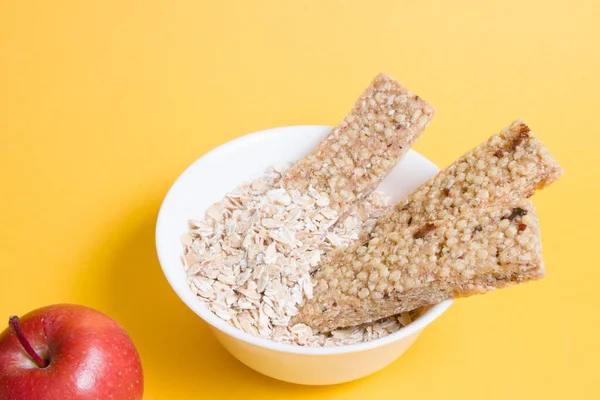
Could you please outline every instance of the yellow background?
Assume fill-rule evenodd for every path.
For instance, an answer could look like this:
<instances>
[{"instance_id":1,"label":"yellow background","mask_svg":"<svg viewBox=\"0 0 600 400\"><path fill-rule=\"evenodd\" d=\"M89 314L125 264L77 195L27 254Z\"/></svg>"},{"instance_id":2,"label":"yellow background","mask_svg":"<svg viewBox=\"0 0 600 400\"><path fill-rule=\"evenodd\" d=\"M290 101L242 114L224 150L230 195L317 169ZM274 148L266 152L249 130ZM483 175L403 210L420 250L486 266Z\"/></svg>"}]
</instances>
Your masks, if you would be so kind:
<instances>
[{"instance_id":1,"label":"yellow background","mask_svg":"<svg viewBox=\"0 0 600 400\"><path fill-rule=\"evenodd\" d=\"M145 367L146 399L393 399L397 398L516 399L597 399L600 355L599 231L600 91L600 7L597 1L433 1L28 1L0 0L0 318L23 313L50 303L71 302L86 304L110 314L126 327L138 346ZM380 373L353 383L331 387L300 387L265 378L238 363L220 347L203 323L179 301L162 276L155 254L153 229L161 200L176 177L194 160L216 146L241 135L271 127L298 124L337 124L372 78L381 70L390 74L437 107L436 120L414 147L437 164L444 166L518 117L525 119L567 171L563 179L535 198L541 222L548 277L544 281L457 302L403 357Z\"/></svg>"}]
</instances>

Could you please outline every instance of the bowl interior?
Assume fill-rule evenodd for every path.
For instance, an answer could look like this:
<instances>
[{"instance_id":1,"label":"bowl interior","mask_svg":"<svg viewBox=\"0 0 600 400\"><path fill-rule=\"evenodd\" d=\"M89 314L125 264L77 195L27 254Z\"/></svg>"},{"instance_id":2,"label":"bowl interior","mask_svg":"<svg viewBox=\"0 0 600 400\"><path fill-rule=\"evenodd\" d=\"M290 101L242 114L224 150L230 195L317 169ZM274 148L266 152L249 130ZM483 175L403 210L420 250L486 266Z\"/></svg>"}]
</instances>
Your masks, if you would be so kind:
<instances>
[{"instance_id":1,"label":"bowl interior","mask_svg":"<svg viewBox=\"0 0 600 400\"><path fill-rule=\"evenodd\" d=\"M375 347L408 335L421 329L448 308L451 301L432 307L406 328L380 339L354 345L322 348L301 347L278 343L256 337L234 328L213 314L189 289L182 263L183 250L180 239L188 229L188 219L204 219L205 210L243 182L258 176L267 168L273 165L297 160L313 151L332 128L325 126L293 126L272 129L251 134L226 143L204 155L191 165L174 183L164 200L159 213L156 230L156 243L159 260L164 273L170 284L178 295L192 310L217 329L246 342L280 351L307 354L342 353ZM378 188L391 197L395 203L404 198L430 177L436 174L439 169L425 158L411 149Z\"/></svg>"}]
</instances>

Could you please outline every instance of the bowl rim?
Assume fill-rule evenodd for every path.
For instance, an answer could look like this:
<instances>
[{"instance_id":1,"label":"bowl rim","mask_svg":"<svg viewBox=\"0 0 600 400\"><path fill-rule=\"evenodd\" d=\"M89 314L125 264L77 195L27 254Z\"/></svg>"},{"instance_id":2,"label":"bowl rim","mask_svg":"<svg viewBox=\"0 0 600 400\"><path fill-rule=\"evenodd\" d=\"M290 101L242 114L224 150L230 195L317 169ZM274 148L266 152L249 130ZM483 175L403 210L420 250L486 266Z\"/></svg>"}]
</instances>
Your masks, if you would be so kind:
<instances>
[{"instance_id":1,"label":"bowl rim","mask_svg":"<svg viewBox=\"0 0 600 400\"><path fill-rule=\"evenodd\" d=\"M248 134L224 143L202 155L183 171L170 187L162 203L158 214L155 233L155 242L159 263L164 274L171 287L180 299L196 314L212 327L234 338L251 345L279 352L304 355L330 355L360 352L380 347L405 338L420 331L436 319L448 309L454 300L448 300L432 306L406 327L384 337L363 342L347 345L320 347L300 346L276 342L247 333L230 325L210 311L197 297L193 296L193 301L188 301L186 294L182 293L183 290L191 291L186 285L185 289L178 288L174 271L169 265L162 250L164 246L161 233L165 222L167 209L173 201L174 189L183 178L198 165L210 158L217 157L229 147L242 145L246 142L254 140L267 138L282 135L286 131L302 129L309 130L316 130L331 129L331 126L319 125L293 125L268 129ZM424 162L439 170L436 165L412 149L408 151L414 153Z\"/></svg>"}]
</instances>

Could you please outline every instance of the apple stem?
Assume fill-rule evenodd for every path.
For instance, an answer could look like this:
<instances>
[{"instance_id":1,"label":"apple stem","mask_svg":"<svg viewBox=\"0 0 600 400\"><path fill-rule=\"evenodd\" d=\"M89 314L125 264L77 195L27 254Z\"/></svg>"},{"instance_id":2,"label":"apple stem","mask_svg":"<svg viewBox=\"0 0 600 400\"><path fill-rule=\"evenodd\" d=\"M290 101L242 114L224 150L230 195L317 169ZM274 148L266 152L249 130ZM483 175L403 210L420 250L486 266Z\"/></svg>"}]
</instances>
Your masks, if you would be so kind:
<instances>
[{"instance_id":1,"label":"apple stem","mask_svg":"<svg viewBox=\"0 0 600 400\"><path fill-rule=\"evenodd\" d=\"M16 316L11 316L9 319L9 326L11 330L15 335L22 346L32 359L39 368L44 368L48 366L48 362L41 357L33 348L25 336L21 328L19 318Z\"/></svg>"}]
</instances>

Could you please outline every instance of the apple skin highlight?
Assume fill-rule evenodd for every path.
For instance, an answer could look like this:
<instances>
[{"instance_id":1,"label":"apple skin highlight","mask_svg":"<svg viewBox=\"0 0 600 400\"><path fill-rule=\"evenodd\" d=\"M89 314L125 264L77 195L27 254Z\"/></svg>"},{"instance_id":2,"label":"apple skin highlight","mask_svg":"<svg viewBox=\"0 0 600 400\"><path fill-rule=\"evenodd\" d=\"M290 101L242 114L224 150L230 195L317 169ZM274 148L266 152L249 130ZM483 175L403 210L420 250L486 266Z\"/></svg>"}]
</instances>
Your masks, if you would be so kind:
<instances>
[{"instance_id":1,"label":"apple skin highlight","mask_svg":"<svg viewBox=\"0 0 600 400\"><path fill-rule=\"evenodd\" d=\"M38 355L49 364L41 369L24 348L15 334L8 328L0 334L0 400L54 400L58 399L69 400L111 399L118 400L141 400L143 395L143 374L140 358L134 345L127 333L118 323L101 312L79 305L62 304L41 308L31 312L20 318L20 327L24 336Z\"/></svg>"}]
</instances>

